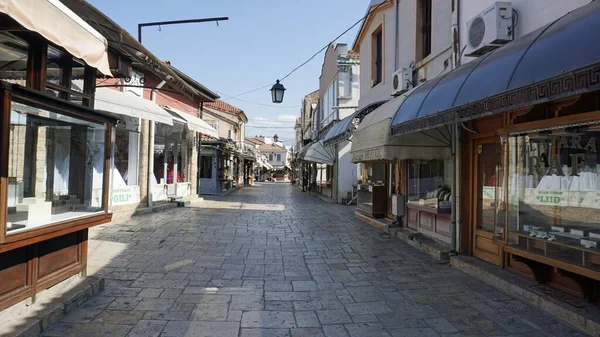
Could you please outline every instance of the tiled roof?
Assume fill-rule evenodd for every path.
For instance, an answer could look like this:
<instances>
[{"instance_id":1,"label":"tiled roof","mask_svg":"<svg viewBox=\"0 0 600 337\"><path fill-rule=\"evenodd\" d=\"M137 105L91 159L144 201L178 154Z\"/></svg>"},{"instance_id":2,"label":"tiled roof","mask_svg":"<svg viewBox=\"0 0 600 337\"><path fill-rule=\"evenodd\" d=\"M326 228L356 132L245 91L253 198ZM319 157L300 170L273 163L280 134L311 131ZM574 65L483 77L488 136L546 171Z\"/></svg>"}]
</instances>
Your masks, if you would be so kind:
<instances>
[{"instance_id":1,"label":"tiled roof","mask_svg":"<svg viewBox=\"0 0 600 337\"><path fill-rule=\"evenodd\" d=\"M264 151L270 151L272 150L283 151L281 150L285 151L286 149L278 145L274 144L263 144L259 146L259 150Z\"/></svg>"},{"instance_id":2,"label":"tiled roof","mask_svg":"<svg viewBox=\"0 0 600 337\"><path fill-rule=\"evenodd\" d=\"M217 100L213 102L206 102L204 105L210 108L212 108L221 111L236 114L243 113L243 110L240 109L236 107L221 100Z\"/></svg>"},{"instance_id":3,"label":"tiled roof","mask_svg":"<svg viewBox=\"0 0 600 337\"><path fill-rule=\"evenodd\" d=\"M257 138L253 137L247 137L246 140L252 143L259 145L263 144L265 143L261 140Z\"/></svg>"},{"instance_id":4,"label":"tiled roof","mask_svg":"<svg viewBox=\"0 0 600 337\"><path fill-rule=\"evenodd\" d=\"M212 142L219 141L219 139L208 135L202 134L201 135L201 141L210 141Z\"/></svg>"}]
</instances>

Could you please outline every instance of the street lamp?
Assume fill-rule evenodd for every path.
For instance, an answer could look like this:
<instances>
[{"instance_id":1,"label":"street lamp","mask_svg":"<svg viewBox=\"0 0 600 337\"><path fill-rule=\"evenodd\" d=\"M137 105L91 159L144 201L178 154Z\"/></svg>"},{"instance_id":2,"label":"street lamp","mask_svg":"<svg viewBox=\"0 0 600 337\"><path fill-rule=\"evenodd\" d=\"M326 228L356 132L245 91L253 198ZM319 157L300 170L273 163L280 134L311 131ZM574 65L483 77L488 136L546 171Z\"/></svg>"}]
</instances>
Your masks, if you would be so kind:
<instances>
[{"instance_id":1,"label":"street lamp","mask_svg":"<svg viewBox=\"0 0 600 337\"><path fill-rule=\"evenodd\" d=\"M279 80L277 80L270 90L271 92L272 98L272 102L275 103L281 103L283 102L284 92L286 90L284 86L282 84L281 85Z\"/></svg>"}]
</instances>

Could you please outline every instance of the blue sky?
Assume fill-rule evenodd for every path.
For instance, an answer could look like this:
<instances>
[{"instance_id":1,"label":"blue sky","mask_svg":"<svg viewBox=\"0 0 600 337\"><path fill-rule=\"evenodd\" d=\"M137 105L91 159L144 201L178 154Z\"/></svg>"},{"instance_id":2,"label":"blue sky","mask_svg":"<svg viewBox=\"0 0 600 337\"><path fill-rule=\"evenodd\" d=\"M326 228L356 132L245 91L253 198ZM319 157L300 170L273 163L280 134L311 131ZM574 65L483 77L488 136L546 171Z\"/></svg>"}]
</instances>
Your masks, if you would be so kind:
<instances>
[{"instance_id":1,"label":"blue sky","mask_svg":"<svg viewBox=\"0 0 600 337\"><path fill-rule=\"evenodd\" d=\"M268 88L240 97L244 100L271 106L252 104L228 98L224 95L234 96L274 82L300 64L363 16L368 5L369 0L128 0L87 0L137 37L137 23L144 22L226 16L231 20L218 23L204 23L162 27L160 32L156 27L143 28L143 44L161 59L171 61L173 65L221 95L222 99L244 110L250 119L246 135L272 135L276 132L284 140L286 145L293 145L293 121L291 116L299 116L301 100L304 95L317 89L323 58L323 53L283 82L287 89L284 102L278 106L272 106ZM352 45L358 26L338 40ZM283 129L270 129L252 128L253 125L287 127Z\"/></svg>"}]
</instances>

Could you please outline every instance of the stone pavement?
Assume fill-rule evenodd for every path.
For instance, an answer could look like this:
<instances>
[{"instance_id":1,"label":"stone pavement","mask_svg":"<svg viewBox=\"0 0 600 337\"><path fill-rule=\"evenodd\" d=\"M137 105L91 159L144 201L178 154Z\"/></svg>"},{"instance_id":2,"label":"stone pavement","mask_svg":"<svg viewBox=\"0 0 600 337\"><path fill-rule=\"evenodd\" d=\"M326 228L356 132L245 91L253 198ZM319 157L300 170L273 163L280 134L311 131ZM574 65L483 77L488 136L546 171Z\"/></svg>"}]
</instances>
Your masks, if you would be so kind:
<instances>
[{"instance_id":1,"label":"stone pavement","mask_svg":"<svg viewBox=\"0 0 600 337\"><path fill-rule=\"evenodd\" d=\"M105 225L93 230L90 246L90 273L106 277L106 290L44 332L43 336L128 336L153 337L197 336L242 337L325 336L329 337L406 336L583 336L550 316L477 281L445 264L439 264L423 253L356 220L353 215L354 207L327 204L289 184L266 184L245 188L227 197L197 203L195 207L176 209L135 218L125 223Z\"/></svg>"}]
</instances>

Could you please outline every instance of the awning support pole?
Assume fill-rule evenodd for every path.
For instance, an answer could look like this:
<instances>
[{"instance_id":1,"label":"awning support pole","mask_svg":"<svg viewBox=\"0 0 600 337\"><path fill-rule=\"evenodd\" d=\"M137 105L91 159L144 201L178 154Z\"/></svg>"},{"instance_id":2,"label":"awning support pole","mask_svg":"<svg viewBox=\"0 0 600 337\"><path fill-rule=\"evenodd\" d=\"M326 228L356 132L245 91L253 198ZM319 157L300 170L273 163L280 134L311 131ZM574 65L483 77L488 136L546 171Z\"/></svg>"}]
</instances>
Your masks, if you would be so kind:
<instances>
[{"instance_id":1,"label":"awning support pole","mask_svg":"<svg viewBox=\"0 0 600 337\"><path fill-rule=\"evenodd\" d=\"M456 144L458 132L456 123L452 123L452 128L451 137L452 135L451 144L451 158L453 171L453 175L451 191L451 201L452 199L451 208L451 252L454 253L457 251L457 239L456 235L457 231L456 218L456 203L457 201L456 194L458 171L456 168L457 163L456 156Z\"/></svg>"}]
</instances>

